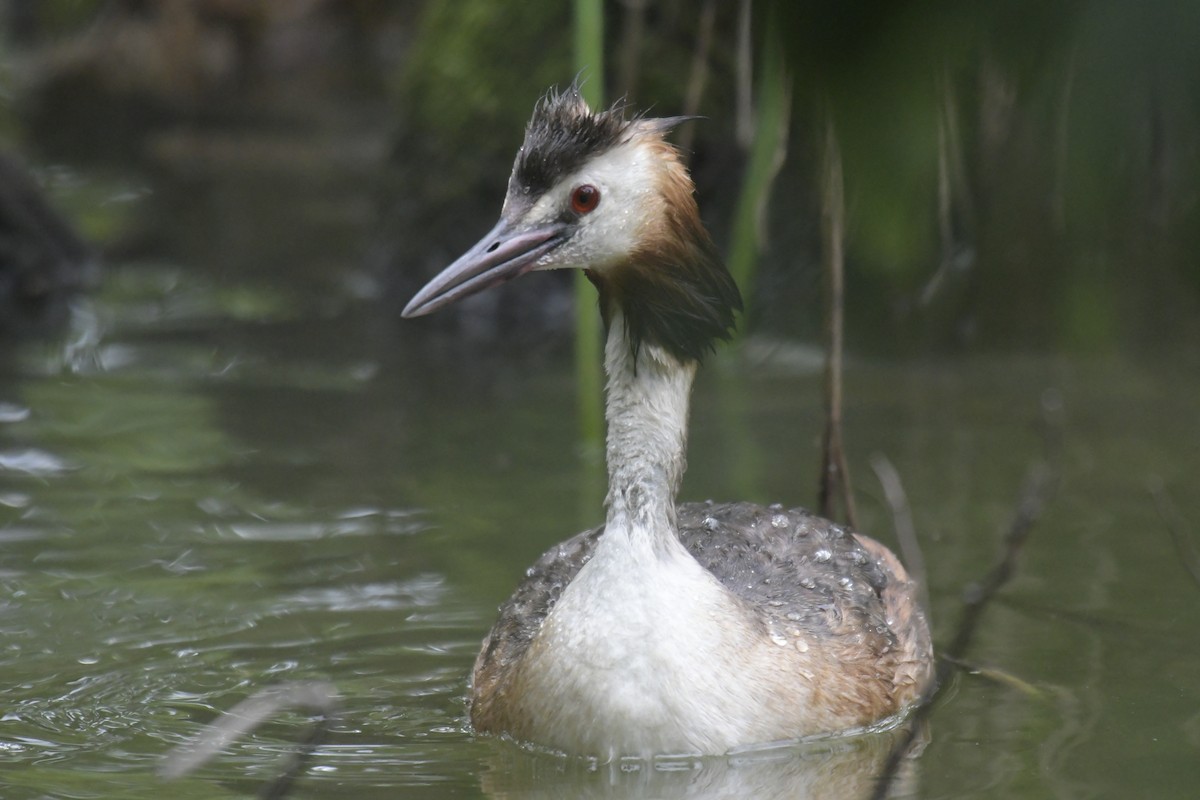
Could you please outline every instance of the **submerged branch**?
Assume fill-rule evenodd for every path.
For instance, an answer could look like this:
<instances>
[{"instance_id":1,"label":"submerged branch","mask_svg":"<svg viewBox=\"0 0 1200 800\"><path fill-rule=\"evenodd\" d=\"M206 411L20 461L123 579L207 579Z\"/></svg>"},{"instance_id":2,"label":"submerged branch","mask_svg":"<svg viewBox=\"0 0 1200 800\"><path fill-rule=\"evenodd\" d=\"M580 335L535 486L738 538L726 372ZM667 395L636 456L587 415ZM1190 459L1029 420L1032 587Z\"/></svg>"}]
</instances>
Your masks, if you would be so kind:
<instances>
[{"instance_id":1,"label":"submerged branch","mask_svg":"<svg viewBox=\"0 0 1200 800\"><path fill-rule=\"evenodd\" d=\"M295 708L315 714L316 718L308 734L288 759L278 777L260 791L259 798L275 800L283 797L323 739L340 708L340 697L335 687L328 683L316 681L288 683L263 689L235 706L202 730L196 739L181 745L169 753L159 771L162 778L173 779L183 777L206 763L241 736L252 731L284 710Z\"/></svg>"},{"instance_id":2,"label":"submerged branch","mask_svg":"<svg viewBox=\"0 0 1200 800\"><path fill-rule=\"evenodd\" d=\"M1015 574L1018 558L1036 522L1051 499L1058 485L1062 430L1062 400L1056 391L1044 392L1042 399L1042 424L1044 461L1033 465L1027 472L1013 519L1002 541L1002 551L998 560L980 581L968 585L963 592L963 606L959 624L948 646L942 651L934 679L926 688L910 715L906 735L896 742L878 778L872 800L882 800L886 797L910 746L968 649L985 611L1000 590Z\"/></svg>"}]
</instances>

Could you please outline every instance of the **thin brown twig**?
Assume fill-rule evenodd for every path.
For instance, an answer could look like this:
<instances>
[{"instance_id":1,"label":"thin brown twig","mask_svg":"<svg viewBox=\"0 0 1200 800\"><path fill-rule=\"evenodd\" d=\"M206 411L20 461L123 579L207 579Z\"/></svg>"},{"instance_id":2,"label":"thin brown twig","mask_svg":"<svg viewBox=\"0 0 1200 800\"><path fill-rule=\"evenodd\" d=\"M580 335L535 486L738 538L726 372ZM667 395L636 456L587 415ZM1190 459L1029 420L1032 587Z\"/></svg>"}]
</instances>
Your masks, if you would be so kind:
<instances>
[{"instance_id":1,"label":"thin brown twig","mask_svg":"<svg viewBox=\"0 0 1200 800\"><path fill-rule=\"evenodd\" d=\"M833 519L833 506L840 498L845 520L851 527L857 527L857 517L848 465L842 438L844 294L844 255L845 219L844 182L839 144L831 110L826 110L825 129L822 139L822 235L823 269L826 280L826 361L825 379L826 425L823 440L822 464L818 500L819 513Z\"/></svg>"}]
</instances>

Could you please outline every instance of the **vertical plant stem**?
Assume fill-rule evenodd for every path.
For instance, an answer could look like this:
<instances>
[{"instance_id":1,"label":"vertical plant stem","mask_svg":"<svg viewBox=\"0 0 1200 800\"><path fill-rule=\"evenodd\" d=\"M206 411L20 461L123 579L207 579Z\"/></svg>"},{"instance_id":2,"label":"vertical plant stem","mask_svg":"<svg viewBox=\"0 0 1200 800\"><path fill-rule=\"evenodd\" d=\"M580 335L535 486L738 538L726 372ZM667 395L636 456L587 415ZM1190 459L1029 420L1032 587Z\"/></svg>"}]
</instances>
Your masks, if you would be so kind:
<instances>
[{"instance_id":1,"label":"vertical plant stem","mask_svg":"<svg viewBox=\"0 0 1200 800\"><path fill-rule=\"evenodd\" d=\"M728 262L730 270L749 306L753 304L753 279L765 227L764 222L771 186L782 164L786 150L787 134L790 118L790 81L784 61L782 43L769 20L763 46L754 132L745 177L735 211Z\"/></svg>"},{"instance_id":2,"label":"vertical plant stem","mask_svg":"<svg viewBox=\"0 0 1200 800\"><path fill-rule=\"evenodd\" d=\"M825 129L822 138L821 179L823 269L826 281L826 361L825 384L827 413L818 504L820 514L832 518L834 504L840 497L845 522L854 527L858 522L842 435L842 363L843 341L845 205L841 155L831 110L825 111Z\"/></svg>"},{"instance_id":3,"label":"vertical plant stem","mask_svg":"<svg viewBox=\"0 0 1200 800\"><path fill-rule=\"evenodd\" d=\"M598 305L595 291L581 271L575 276L574 301L576 318L575 341L576 380L581 441L589 454L597 457L602 453L603 429L601 335ZM602 0L574 0L575 56L577 70L584 80L581 89L584 98L593 109L604 105L604 58L603 53L604 25Z\"/></svg>"}]
</instances>

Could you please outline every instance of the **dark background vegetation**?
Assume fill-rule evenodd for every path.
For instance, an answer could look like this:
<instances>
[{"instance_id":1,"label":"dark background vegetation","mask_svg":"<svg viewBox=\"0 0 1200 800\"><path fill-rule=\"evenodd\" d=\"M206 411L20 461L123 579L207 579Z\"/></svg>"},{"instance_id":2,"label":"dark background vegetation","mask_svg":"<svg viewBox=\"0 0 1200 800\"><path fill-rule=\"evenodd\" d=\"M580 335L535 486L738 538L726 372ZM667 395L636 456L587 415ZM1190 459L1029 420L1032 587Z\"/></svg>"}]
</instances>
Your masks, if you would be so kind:
<instances>
[{"instance_id":1,"label":"dark background vegetation","mask_svg":"<svg viewBox=\"0 0 1200 800\"><path fill-rule=\"evenodd\" d=\"M784 157L761 221L761 251L748 318L750 329L777 335L820 336L818 133L828 113L839 135L846 177L850 343L871 348L1151 349L1166 338L1195 337L1200 283L1199 125L1200 103L1200 5L1185 0L974 3L795 2L755 4L746 39L742 3L726 0L626 0L606 4L607 94L656 113L696 112L706 117L686 132L705 217L725 246L754 128L763 37L778 34L788 55L792 101ZM290 273L289 225L350 225L358 236L340 239L385 300L384 314L491 223L525 119L541 91L574 77L570 5L559 0L422 2L333 0L275 4L257 0L6 1L0 141L53 187L63 166L92 180L135 174L147 197L115 218L100 192L71 197L68 215L112 256L167 256L200 265L214 238L243 236L252 244L245 263L224 266L284 285L321 289L338 275ZM566 330L567 302L541 285L522 297L520 312L494 300L469 307L453 327L491 332L536 318L541 332ZM271 247L237 225L243 218L269 234Z\"/></svg>"}]
</instances>

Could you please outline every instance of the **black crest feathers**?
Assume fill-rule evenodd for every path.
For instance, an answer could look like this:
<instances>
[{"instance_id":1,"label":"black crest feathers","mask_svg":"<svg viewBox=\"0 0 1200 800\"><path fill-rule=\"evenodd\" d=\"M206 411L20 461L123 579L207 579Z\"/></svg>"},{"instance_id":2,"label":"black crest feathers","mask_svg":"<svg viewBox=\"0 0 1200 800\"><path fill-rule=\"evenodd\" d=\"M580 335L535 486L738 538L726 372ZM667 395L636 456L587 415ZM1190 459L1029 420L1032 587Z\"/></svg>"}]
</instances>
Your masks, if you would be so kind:
<instances>
[{"instance_id":1,"label":"black crest feathers","mask_svg":"<svg viewBox=\"0 0 1200 800\"><path fill-rule=\"evenodd\" d=\"M509 187L510 212L516 213L569 174L613 148L632 142L654 148L663 166L657 183L662 202L646 239L625 265L587 274L599 291L601 310L608 325L619 307L628 337L635 354L642 342L654 342L681 360L700 361L719 341L731 338L736 312L743 308L739 291L701 222L694 195L694 188L675 148L661 138L687 117L653 119L639 116L626 117L626 105L619 103L606 110L592 111L581 97L577 84L565 90L548 92L536 106L515 163Z\"/></svg>"},{"instance_id":2,"label":"black crest feathers","mask_svg":"<svg viewBox=\"0 0 1200 800\"><path fill-rule=\"evenodd\" d=\"M593 112L581 96L577 84L562 91L551 90L539 101L527 126L524 142L517 156L510 182L510 192L515 189L528 196L537 196L547 190L563 177L575 171L590 159L600 155L629 138L634 122L625 118L623 104L618 104L607 110Z\"/></svg>"}]
</instances>

